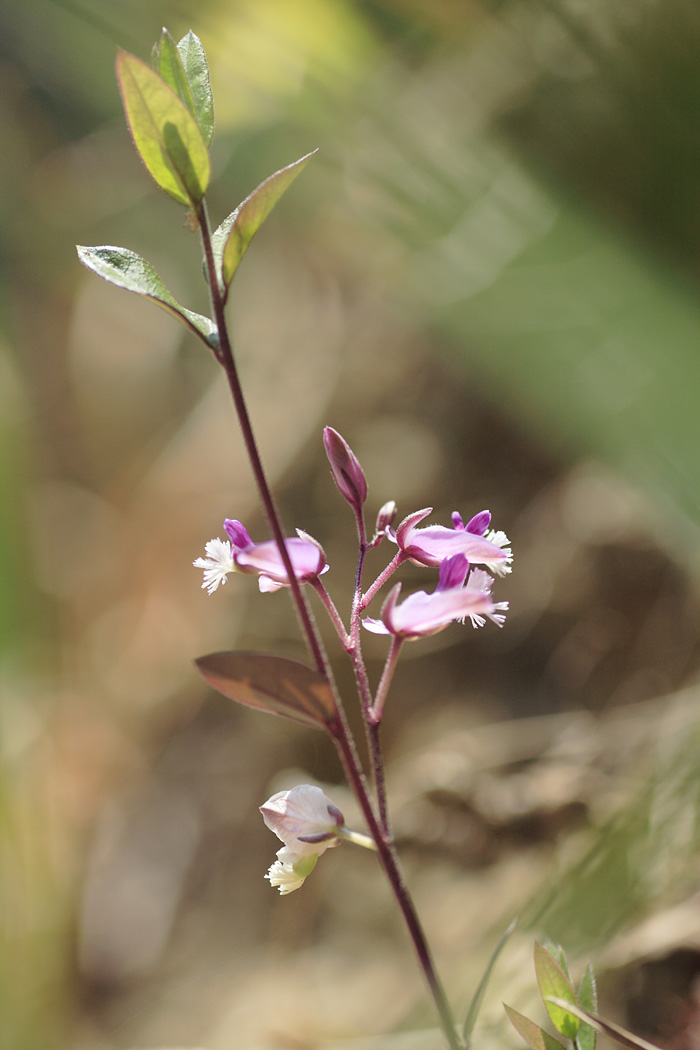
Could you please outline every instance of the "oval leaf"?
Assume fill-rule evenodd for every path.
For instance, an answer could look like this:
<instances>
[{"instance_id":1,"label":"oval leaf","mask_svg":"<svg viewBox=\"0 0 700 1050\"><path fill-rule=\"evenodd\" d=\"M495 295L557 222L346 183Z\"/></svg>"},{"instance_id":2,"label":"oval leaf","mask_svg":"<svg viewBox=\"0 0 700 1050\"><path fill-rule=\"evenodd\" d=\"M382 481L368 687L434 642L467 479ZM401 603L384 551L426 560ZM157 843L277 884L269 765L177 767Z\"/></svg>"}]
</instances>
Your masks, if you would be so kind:
<instances>
[{"instance_id":1,"label":"oval leaf","mask_svg":"<svg viewBox=\"0 0 700 1050\"><path fill-rule=\"evenodd\" d=\"M186 205L196 205L204 195L210 178L210 162L207 148L194 117L170 86L151 67L135 56L120 50L117 56L117 75L125 113L135 146L147 169L158 185L177 201Z\"/></svg>"},{"instance_id":2,"label":"oval leaf","mask_svg":"<svg viewBox=\"0 0 700 1050\"><path fill-rule=\"evenodd\" d=\"M99 246L93 247L77 246L79 259L86 267L116 286L134 292L147 298L176 318L214 349L218 348L218 334L215 324L208 318L181 306L169 292L152 266L138 254L127 249L113 246Z\"/></svg>"},{"instance_id":3,"label":"oval leaf","mask_svg":"<svg viewBox=\"0 0 700 1050\"><path fill-rule=\"evenodd\" d=\"M194 113L204 141L209 147L214 133L214 114L213 97L206 55L200 39L190 30L176 45L182 62L193 99Z\"/></svg>"},{"instance_id":4,"label":"oval leaf","mask_svg":"<svg viewBox=\"0 0 700 1050\"><path fill-rule=\"evenodd\" d=\"M306 155L295 162L276 172L265 180L223 221L213 235L212 244L224 291L228 288L239 264L253 237L283 194L318 150Z\"/></svg>"},{"instance_id":5,"label":"oval leaf","mask_svg":"<svg viewBox=\"0 0 700 1050\"><path fill-rule=\"evenodd\" d=\"M330 733L336 717L336 707L332 691L326 679L307 666L285 658L266 654L229 652L218 652L195 660L196 667L211 686L228 698L246 706L282 716L309 726L323 729Z\"/></svg>"},{"instance_id":6,"label":"oval leaf","mask_svg":"<svg viewBox=\"0 0 700 1050\"><path fill-rule=\"evenodd\" d=\"M528 1018L507 1005L503 1004L508 1017L518 1033L533 1050L563 1050L562 1044L556 1039Z\"/></svg>"},{"instance_id":7,"label":"oval leaf","mask_svg":"<svg viewBox=\"0 0 700 1050\"><path fill-rule=\"evenodd\" d=\"M561 1034L570 1039L575 1039L580 1023L576 1016L550 1001L551 997L577 1005L577 998L571 983L560 966L549 951L536 942L534 950L535 968L540 991L551 1021Z\"/></svg>"}]
</instances>

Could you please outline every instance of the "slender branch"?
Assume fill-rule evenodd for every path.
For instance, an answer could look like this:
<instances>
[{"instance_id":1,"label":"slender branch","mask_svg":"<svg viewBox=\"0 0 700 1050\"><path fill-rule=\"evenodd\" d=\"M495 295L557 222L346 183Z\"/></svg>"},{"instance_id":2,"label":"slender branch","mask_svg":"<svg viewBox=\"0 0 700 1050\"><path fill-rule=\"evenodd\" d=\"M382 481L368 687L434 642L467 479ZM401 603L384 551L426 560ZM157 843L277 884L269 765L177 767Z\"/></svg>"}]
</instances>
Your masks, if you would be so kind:
<instances>
[{"instance_id":1,"label":"slender branch","mask_svg":"<svg viewBox=\"0 0 700 1050\"><path fill-rule=\"evenodd\" d=\"M463 1050L449 1003L434 964L430 950L413 902L405 882L394 845L383 833L379 826L368 796L364 779L355 767L352 755L347 749L347 741L342 735L336 738L336 746L348 780L359 802L368 826L377 846L378 855L388 881L401 911L438 1013L441 1025L451 1050Z\"/></svg>"},{"instance_id":2,"label":"slender branch","mask_svg":"<svg viewBox=\"0 0 700 1050\"><path fill-rule=\"evenodd\" d=\"M366 592L361 598L359 610L360 612L368 606L376 594L406 559L403 551L399 550L394 557Z\"/></svg>"},{"instance_id":3,"label":"slender branch","mask_svg":"<svg viewBox=\"0 0 700 1050\"><path fill-rule=\"evenodd\" d=\"M387 839L391 841L391 832L383 757L379 737L379 731L371 716L372 706L372 692L362 650L360 613L362 609L362 581L364 565L367 552L373 545L367 543L364 516L361 510L356 510L356 516L359 544L359 552L350 622L350 644L348 651L352 663L361 704L361 708L369 758L381 826Z\"/></svg>"},{"instance_id":4,"label":"slender branch","mask_svg":"<svg viewBox=\"0 0 700 1050\"><path fill-rule=\"evenodd\" d=\"M309 581L310 585L314 588L324 606L335 629L342 646L347 651L350 644L350 638L349 634L346 630L344 624L335 604L320 578L318 577Z\"/></svg>"},{"instance_id":5,"label":"slender branch","mask_svg":"<svg viewBox=\"0 0 700 1050\"><path fill-rule=\"evenodd\" d=\"M332 681L329 663L309 607L293 569L289 553L285 543L279 515L263 468L233 354L224 311L224 301L221 293L212 247L210 227L205 204L203 199L198 206L197 217L199 221L207 271L212 308L219 338L218 358L226 373L241 431L267 521L279 551L288 579L294 605L310 650L318 671Z\"/></svg>"},{"instance_id":6,"label":"slender branch","mask_svg":"<svg viewBox=\"0 0 700 1050\"><path fill-rule=\"evenodd\" d=\"M372 722L377 725L381 723L384 704L394 673L404 639L398 636L393 636L390 650L387 657L372 708L369 714Z\"/></svg>"}]
</instances>

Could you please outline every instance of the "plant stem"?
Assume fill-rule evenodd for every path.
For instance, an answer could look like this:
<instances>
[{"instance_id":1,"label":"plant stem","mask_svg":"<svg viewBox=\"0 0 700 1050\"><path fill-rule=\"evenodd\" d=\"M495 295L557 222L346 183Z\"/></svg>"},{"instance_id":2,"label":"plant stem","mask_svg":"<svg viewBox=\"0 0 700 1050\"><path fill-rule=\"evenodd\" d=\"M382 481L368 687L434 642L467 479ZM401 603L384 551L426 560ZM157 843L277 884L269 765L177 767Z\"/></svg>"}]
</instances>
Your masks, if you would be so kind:
<instances>
[{"instance_id":1,"label":"plant stem","mask_svg":"<svg viewBox=\"0 0 700 1050\"><path fill-rule=\"evenodd\" d=\"M370 802L363 776L359 779L347 738L340 734L336 739L336 745L349 782L361 806L366 821L377 846L378 855L388 881L399 906L413 943L418 960L433 998L443 1031L451 1050L464 1050L458 1035L454 1019L443 986L437 973L425 935L403 876L393 842L385 835L379 825Z\"/></svg>"},{"instance_id":2,"label":"plant stem","mask_svg":"<svg viewBox=\"0 0 700 1050\"><path fill-rule=\"evenodd\" d=\"M203 199L197 209L208 277L212 308L219 338L219 347L215 354L226 373L245 445L266 517L288 577L292 597L302 629L318 671L329 683L336 702L337 718L329 728L331 732L348 780L360 805L375 843L382 866L402 913L439 1016L441 1024L451 1050L463 1050L443 987L437 974L425 936L401 872L395 848L374 810L355 745L326 653L308 604L295 575L284 539L281 523L267 480L257 446L236 366L225 317L224 301L214 260L209 222L205 204ZM377 761L378 752L374 753L373 762Z\"/></svg>"},{"instance_id":3,"label":"plant stem","mask_svg":"<svg viewBox=\"0 0 700 1050\"><path fill-rule=\"evenodd\" d=\"M224 304L213 254L209 222L205 204L203 199L199 204L197 216L199 220L208 278L212 308L219 338L219 348L217 356L226 374L244 442L268 524L278 548L287 576L298 617L317 669L323 675L332 681L327 658L309 607L296 577L284 539L280 518L263 468L234 358L225 317Z\"/></svg>"},{"instance_id":4,"label":"plant stem","mask_svg":"<svg viewBox=\"0 0 700 1050\"><path fill-rule=\"evenodd\" d=\"M394 557L370 587L366 593L361 598L359 604L359 612L368 606L376 594L392 575L406 559L403 551L399 550Z\"/></svg>"},{"instance_id":5,"label":"plant stem","mask_svg":"<svg viewBox=\"0 0 700 1050\"><path fill-rule=\"evenodd\" d=\"M369 714L371 722L376 725L380 724L382 719L385 700L390 686L404 639L398 636L393 636L391 645L377 690L372 708Z\"/></svg>"}]
</instances>

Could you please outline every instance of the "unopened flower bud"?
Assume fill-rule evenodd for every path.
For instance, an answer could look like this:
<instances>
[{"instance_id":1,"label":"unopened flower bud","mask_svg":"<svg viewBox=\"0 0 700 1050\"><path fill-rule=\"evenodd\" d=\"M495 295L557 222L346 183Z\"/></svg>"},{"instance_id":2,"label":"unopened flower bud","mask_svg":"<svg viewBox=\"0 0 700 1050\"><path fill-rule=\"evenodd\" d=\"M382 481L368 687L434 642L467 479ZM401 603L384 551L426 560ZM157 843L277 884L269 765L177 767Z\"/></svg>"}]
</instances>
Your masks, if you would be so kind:
<instances>
[{"instance_id":1,"label":"unopened flower bud","mask_svg":"<svg viewBox=\"0 0 700 1050\"><path fill-rule=\"evenodd\" d=\"M367 497L367 485L364 473L355 455L340 434L330 427L325 427L323 434L324 445L331 468L333 478L341 494L357 512L361 509Z\"/></svg>"},{"instance_id":2,"label":"unopened flower bud","mask_svg":"<svg viewBox=\"0 0 700 1050\"><path fill-rule=\"evenodd\" d=\"M387 528L391 526L395 518L397 511L396 501L390 500L383 505L379 510L375 527L377 534L383 534Z\"/></svg>"}]
</instances>

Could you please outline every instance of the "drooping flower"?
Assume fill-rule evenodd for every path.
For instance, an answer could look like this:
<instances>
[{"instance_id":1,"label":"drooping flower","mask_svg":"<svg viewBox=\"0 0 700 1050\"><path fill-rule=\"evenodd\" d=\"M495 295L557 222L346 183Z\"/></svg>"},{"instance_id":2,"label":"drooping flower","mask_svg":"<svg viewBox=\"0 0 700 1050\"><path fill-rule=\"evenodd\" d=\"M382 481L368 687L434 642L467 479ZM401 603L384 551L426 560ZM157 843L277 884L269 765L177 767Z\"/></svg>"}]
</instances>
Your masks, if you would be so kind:
<instances>
[{"instance_id":1,"label":"drooping flower","mask_svg":"<svg viewBox=\"0 0 700 1050\"><path fill-rule=\"evenodd\" d=\"M483 511L476 515L465 525L457 511L452 514L453 528L437 525L418 528L418 523L432 512L432 508L426 508L407 516L397 527L395 534L388 530L387 535L396 542L405 556L415 563L431 567L439 566L445 559L458 554L463 554L471 564L483 565L498 575L505 575L511 571L512 554L507 536L501 531L489 530L490 512Z\"/></svg>"},{"instance_id":2,"label":"drooping flower","mask_svg":"<svg viewBox=\"0 0 700 1050\"><path fill-rule=\"evenodd\" d=\"M372 850L377 848L373 839L365 833L353 831L345 826L343 815L319 787L309 785L299 785L289 790L276 793L260 808L266 826L285 844L277 853L277 861L273 863L265 877L284 895L299 888L313 869L320 855L344 840Z\"/></svg>"},{"instance_id":3,"label":"drooping flower","mask_svg":"<svg viewBox=\"0 0 700 1050\"><path fill-rule=\"evenodd\" d=\"M359 512L367 499L367 483L361 465L347 443L337 431L327 425L323 432L323 442L331 468L333 479L340 493L355 510Z\"/></svg>"},{"instance_id":4,"label":"drooping flower","mask_svg":"<svg viewBox=\"0 0 700 1050\"><path fill-rule=\"evenodd\" d=\"M288 585L288 577L275 540L255 544L241 522L227 518L223 523L230 542L212 538L205 546L205 557L196 559L193 565L204 570L204 581L202 585L211 594L221 584L225 583L228 574L237 570L247 574L258 574L260 591L271 592ZM284 540L297 579L301 582L306 582L326 572L328 568L323 548L313 539L297 529L297 536Z\"/></svg>"},{"instance_id":5,"label":"drooping flower","mask_svg":"<svg viewBox=\"0 0 700 1050\"><path fill-rule=\"evenodd\" d=\"M508 602L494 602L491 596L492 577L483 570L469 570L469 563L464 554L457 554L443 560L440 564L438 585L433 593L418 591L399 603L401 584L397 584L389 594L382 608L379 620L367 617L362 620L363 625L373 633L388 634L408 640L413 640L431 635L442 630L455 620L464 621L468 616L474 627L483 626L487 618L502 627Z\"/></svg>"},{"instance_id":6,"label":"drooping flower","mask_svg":"<svg viewBox=\"0 0 700 1050\"><path fill-rule=\"evenodd\" d=\"M259 808L266 826L297 856L319 855L339 842L338 830L344 827L344 816L319 787L311 785L299 785L289 790L276 793Z\"/></svg>"}]
</instances>

